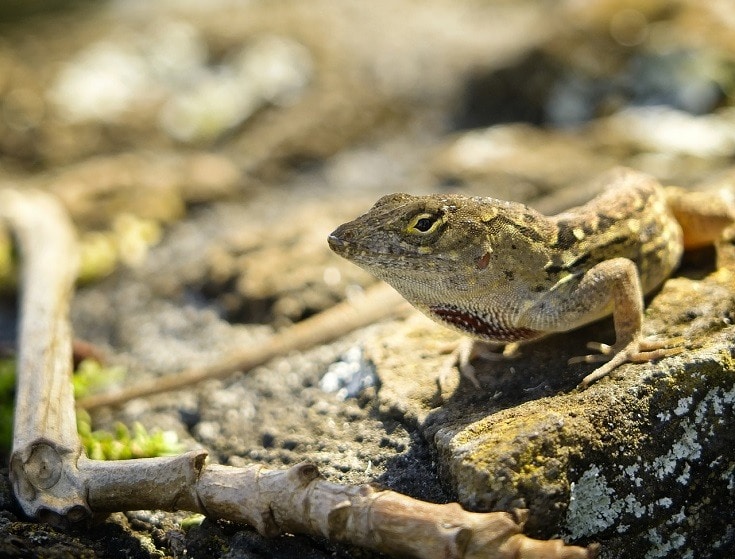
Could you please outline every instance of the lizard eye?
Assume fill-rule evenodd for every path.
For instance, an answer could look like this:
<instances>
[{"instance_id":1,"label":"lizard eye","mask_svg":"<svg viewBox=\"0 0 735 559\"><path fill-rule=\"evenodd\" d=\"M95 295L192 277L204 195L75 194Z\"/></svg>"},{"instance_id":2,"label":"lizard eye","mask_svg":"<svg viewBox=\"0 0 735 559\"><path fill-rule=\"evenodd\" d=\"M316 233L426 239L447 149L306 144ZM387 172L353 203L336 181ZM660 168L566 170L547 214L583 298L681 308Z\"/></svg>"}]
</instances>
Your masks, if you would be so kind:
<instances>
[{"instance_id":1,"label":"lizard eye","mask_svg":"<svg viewBox=\"0 0 735 559\"><path fill-rule=\"evenodd\" d=\"M433 232L440 225L441 221L436 215L426 213L422 213L415 216L411 221L407 229L410 233L419 234L425 234Z\"/></svg>"},{"instance_id":2,"label":"lizard eye","mask_svg":"<svg viewBox=\"0 0 735 559\"><path fill-rule=\"evenodd\" d=\"M422 232L426 232L431 228L432 222L429 218L423 218L418 220L414 226L414 228Z\"/></svg>"}]
</instances>

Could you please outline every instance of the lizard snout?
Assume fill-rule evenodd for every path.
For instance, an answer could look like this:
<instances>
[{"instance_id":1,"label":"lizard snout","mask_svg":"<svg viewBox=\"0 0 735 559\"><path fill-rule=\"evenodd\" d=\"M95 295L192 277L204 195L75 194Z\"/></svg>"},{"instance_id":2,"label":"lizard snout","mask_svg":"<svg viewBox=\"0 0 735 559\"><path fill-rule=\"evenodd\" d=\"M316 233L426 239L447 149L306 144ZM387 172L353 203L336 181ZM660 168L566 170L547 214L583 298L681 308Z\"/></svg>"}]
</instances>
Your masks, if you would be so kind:
<instances>
[{"instance_id":1,"label":"lizard snout","mask_svg":"<svg viewBox=\"0 0 735 559\"><path fill-rule=\"evenodd\" d=\"M332 248L345 246L348 243L339 237L333 234L330 234L328 238L328 243Z\"/></svg>"},{"instance_id":2,"label":"lizard snout","mask_svg":"<svg viewBox=\"0 0 735 559\"><path fill-rule=\"evenodd\" d=\"M344 226L340 226L334 231L329 235L327 240L329 245L331 249L338 253L350 245L351 234L345 230Z\"/></svg>"}]
</instances>

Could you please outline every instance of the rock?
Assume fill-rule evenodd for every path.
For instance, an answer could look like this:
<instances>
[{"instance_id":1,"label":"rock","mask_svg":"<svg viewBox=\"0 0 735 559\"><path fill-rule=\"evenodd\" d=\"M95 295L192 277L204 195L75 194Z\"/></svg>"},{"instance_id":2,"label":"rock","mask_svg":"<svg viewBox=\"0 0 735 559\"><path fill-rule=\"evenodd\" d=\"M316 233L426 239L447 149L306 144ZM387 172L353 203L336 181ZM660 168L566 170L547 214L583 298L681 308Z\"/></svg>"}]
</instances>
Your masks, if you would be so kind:
<instances>
[{"instance_id":1,"label":"rock","mask_svg":"<svg viewBox=\"0 0 735 559\"><path fill-rule=\"evenodd\" d=\"M382 386L378 396L384 409L415 424L437 450L440 472L464 505L474 510L503 510L527 506L531 512L528 528L537 537L563 536L577 542L601 541L603 558L652 557L719 557L720 550L733 546L733 536L725 510L732 510L735 462L732 452L735 427L735 378L733 314L735 310L734 247L723 244L719 270L704 276L701 269L684 268L682 275L668 281L647 308L645 332L667 338L684 337L685 352L653 363L626 365L583 392L574 387L593 365L566 365L569 356L585 353L583 341L614 338L609 322L601 322L572 333L551 337L522 348L522 357L507 361L481 361L475 364L483 390L479 392L465 379L456 384L456 369L444 383L437 384L437 376L449 361L440 351L458 337L420 317L384 327L367 345Z\"/></svg>"}]
</instances>

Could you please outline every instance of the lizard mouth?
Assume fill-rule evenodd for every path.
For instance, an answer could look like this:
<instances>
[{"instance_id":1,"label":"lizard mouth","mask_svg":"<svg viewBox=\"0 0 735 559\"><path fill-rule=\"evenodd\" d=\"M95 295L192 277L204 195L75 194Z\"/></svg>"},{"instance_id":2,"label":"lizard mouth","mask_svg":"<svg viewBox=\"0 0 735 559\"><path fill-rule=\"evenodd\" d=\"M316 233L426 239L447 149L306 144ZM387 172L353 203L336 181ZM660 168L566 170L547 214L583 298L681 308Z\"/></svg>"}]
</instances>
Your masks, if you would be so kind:
<instances>
[{"instance_id":1,"label":"lizard mouth","mask_svg":"<svg viewBox=\"0 0 735 559\"><path fill-rule=\"evenodd\" d=\"M374 248L367 249L363 243L354 241L354 232L343 225L339 227L328 236L327 241L329 246L333 251L341 256L349 258L355 257L361 254L389 254L390 251L375 250Z\"/></svg>"},{"instance_id":2,"label":"lizard mouth","mask_svg":"<svg viewBox=\"0 0 735 559\"><path fill-rule=\"evenodd\" d=\"M352 242L353 232L348 226L350 224L343 224L338 227L329 235L327 240L330 248L336 253L344 256L351 248L354 248L354 242Z\"/></svg>"},{"instance_id":3,"label":"lizard mouth","mask_svg":"<svg viewBox=\"0 0 735 559\"><path fill-rule=\"evenodd\" d=\"M406 259L407 255L396 251L388 247L382 247L379 249L372 247L368 248L361 243L357 243L350 240L346 240L337 234L340 230L337 230L328 237L327 241L331 249L339 255L349 259L360 259L360 257L379 256L399 256Z\"/></svg>"},{"instance_id":4,"label":"lizard mouth","mask_svg":"<svg viewBox=\"0 0 735 559\"><path fill-rule=\"evenodd\" d=\"M330 248L336 252L339 252L344 249L350 245L350 243L344 240L338 236L334 233L329 235L327 240Z\"/></svg>"},{"instance_id":5,"label":"lizard mouth","mask_svg":"<svg viewBox=\"0 0 735 559\"><path fill-rule=\"evenodd\" d=\"M327 241L330 249L340 256L350 259L355 257L360 252L360 247L354 242L347 239L348 235L342 235L339 228L328 236Z\"/></svg>"},{"instance_id":6,"label":"lizard mouth","mask_svg":"<svg viewBox=\"0 0 735 559\"><path fill-rule=\"evenodd\" d=\"M352 223L347 223L337 228L328 236L327 241L331 250L343 257L353 261L363 261L367 264L374 264L371 259L380 258L382 262L388 259L398 261L407 261L417 258L426 259L428 252L406 244L398 244L390 239L366 238L358 233L351 227Z\"/></svg>"}]
</instances>

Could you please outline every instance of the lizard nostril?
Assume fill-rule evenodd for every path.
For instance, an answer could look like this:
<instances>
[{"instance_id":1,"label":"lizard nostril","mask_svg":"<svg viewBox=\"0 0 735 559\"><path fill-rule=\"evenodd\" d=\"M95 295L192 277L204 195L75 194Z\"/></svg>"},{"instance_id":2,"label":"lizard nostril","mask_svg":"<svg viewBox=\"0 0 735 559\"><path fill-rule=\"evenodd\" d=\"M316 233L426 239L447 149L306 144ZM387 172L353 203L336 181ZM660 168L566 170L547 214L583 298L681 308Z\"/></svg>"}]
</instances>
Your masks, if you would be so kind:
<instances>
[{"instance_id":1,"label":"lizard nostril","mask_svg":"<svg viewBox=\"0 0 735 559\"><path fill-rule=\"evenodd\" d=\"M345 239L337 235L337 231L333 232L335 233L330 234L327 240L330 248L335 249L345 247L350 243Z\"/></svg>"}]
</instances>

